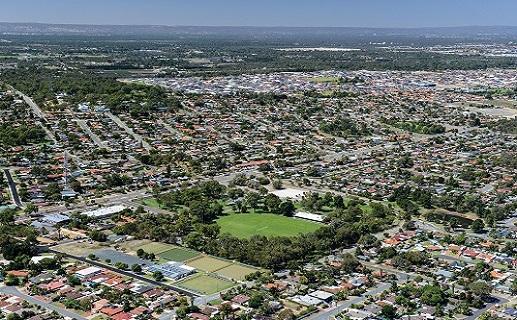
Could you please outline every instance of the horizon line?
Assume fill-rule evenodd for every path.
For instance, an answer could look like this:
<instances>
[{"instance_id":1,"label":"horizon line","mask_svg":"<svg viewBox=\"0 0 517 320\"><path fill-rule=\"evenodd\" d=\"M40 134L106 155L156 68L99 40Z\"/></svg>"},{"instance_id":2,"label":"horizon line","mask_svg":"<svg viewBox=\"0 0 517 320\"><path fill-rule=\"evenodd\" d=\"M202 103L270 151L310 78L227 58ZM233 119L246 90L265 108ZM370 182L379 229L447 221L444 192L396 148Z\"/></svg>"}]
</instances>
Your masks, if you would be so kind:
<instances>
[{"instance_id":1,"label":"horizon line","mask_svg":"<svg viewBox=\"0 0 517 320\"><path fill-rule=\"evenodd\" d=\"M404 29L408 30L413 29L435 29L458 28L517 28L517 25L469 25L425 26L383 26L381 27L377 26L373 27L365 26L307 26L263 25L264 26L256 25L185 25L153 24L114 24L92 23L75 23L53 22L18 22L0 21L0 24L22 24L45 25L79 26L98 26L113 27L117 26L122 27L187 27L216 28L220 27L223 28L312 28L316 29L321 28L338 29L342 28L357 29Z\"/></svg>"}]
</instances>

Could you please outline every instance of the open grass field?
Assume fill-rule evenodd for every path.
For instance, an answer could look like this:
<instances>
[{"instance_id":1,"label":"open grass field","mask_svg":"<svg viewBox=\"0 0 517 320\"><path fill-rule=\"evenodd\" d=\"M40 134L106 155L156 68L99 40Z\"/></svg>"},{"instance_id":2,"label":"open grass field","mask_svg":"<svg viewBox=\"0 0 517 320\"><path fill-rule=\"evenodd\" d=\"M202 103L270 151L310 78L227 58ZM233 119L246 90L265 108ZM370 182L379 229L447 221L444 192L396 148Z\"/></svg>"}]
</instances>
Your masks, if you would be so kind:
<instances>
[{"instance_id":1,"label":"open grass field","mask_svg":"<svg viewBox=\"0 0 517 320\"><path fill-rule=\"evenodd\" d=\"M154 208L163 208L163 206L158 203L157 199L153 198L147 198L149 199L144 199L142 202L143 205Z\"/></svg>"},{"instance_id":2,"label":"open grass field","mask_svg":"<svg viewBox=\"0 0 517 320\"><path fill-rule=\"evenodd\" d=\"M340 77L328 76L320 76L318 77L314 77L309 81L316 83L340 83L338 82L342 79Z\"/></svg>"},{"instance_id":3,"label":"open grass field","mask_svg":"<svg viewBox=\"0 0 517 320\"><path fill-rule=\"evenodd\" d=\"M143 239L139 240L131 240L122 242L118 244L123 250L132 252L136 252L137 248L138 248L144 245L148 244L152 242L151 240Z\"/></svg>"},{"instance_id":4,"label":"open grass field","mask_svg":"<svg viewBox=\"0 0 517 320\"><path fill-rule=\"evenodd\" d=\"M246 275L254 273L259 270L239 264L233 264L216 271L215 272L215 273L223 277L236 280L241 281L245 279Z\"/></svg>"},{"instance_id":5,"label":"open grass field","mask_svg":"<svg viewBox=\"0 0 517 320\"><path fill-rule=\"evenodd\" d=\"M58 251L72 255L85 257L90 254L94 254L97 250L109 248L105 246L95 244L91 244L87 242L77 242L56 246L52 248Z\"/></svg>"},{"instance_id":6,"label":"open grass field","mask_svg":"<svg viewBox=\"0 0 517 320\"><path fill-rule=\"evenodd\" d=\"M236 285L236 283L230 281L207 275L199 275L189 278L185 279L175 284L180 287L206 295L213 294L218 292L232 287Z\"/></svg>"},{"instance_id":7,"label":"open grass field","mask_svg":"<svg viewBox=\"0 0 517 320\"><path fill-rule=\"evenodd\" d=\"M244 238L248 238L254 235L273 236L292 236L312 232L320 228L320 224L298 219L272 214L235 214L224 216L218 219L217 222L221 228L221 233L229 233L237 237Z\"/></svg>"},{"instance_id":8,"label":"open grass field","mask_svg":"<svg viewBox=\"0 0 517 320\"><path fill-rule=\"evenodd\" d=\"M231 262L213 257L207 256L201 256L201 257L190 260L185 262L186 265L190 266L202 271L209 272L213 272L231 265L232 263Z\"/></svg>"},{"instance_id":9,"label":"open grass field","mask_svg":"<svg viewBox=\"0 0 517 320\"><path fill-rule=\"evenodd\" d=\"M190 250L178 247L175 247L175 248L162 252L158 254L160 258L166 261L170 261L181 262L192 259L200 255L200 254L201 253Z\"/></svg>"}]
</instances>

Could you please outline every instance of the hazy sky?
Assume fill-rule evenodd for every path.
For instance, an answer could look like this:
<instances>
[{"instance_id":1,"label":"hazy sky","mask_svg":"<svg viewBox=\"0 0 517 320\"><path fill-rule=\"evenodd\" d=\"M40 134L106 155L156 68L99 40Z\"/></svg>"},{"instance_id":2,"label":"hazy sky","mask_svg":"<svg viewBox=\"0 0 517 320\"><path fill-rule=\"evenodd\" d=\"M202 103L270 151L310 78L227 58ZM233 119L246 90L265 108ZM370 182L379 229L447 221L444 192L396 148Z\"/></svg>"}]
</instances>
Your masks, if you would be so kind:
<instances>
[{"instance_id":1,"label":"hazy sky","mask_svg":"<svg viewBox=\"0 0 517 320\"><path fill-rule=\"evenodd\" d=\"M223 26L351 26L396 27L496 25L517 26L517 0L311 0L132 0L0 0L0 22L32 22L98 24L141 24Z\"/></svg>"}]
</instances>

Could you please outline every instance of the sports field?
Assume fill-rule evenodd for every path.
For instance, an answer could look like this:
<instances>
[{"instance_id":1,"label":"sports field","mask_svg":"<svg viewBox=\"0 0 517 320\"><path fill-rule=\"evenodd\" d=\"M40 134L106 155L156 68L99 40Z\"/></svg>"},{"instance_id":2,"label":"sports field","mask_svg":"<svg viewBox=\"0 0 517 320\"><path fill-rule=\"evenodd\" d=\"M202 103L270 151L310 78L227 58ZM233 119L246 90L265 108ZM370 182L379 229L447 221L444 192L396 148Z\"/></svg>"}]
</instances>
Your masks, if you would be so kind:
<instances>
[{"instance_id":1,"label":"sports field","mask_svg":"<svg viewBox=\"0 0 517 320\"><path fill-rule=\"evenodd\" d=\"M175 284L176 286L180 287L206 295L213 294L218 292L232 287L236 285L235 283L228 280L224 280L213 276L207 275L199 275L189 278L185 279Z\"/></svg>"},{"instance_id":2,"label":"sports field","mask_svg":"<svg viewBox=\"0 0 517 320\"><path fill-rule=\"evenodd\" d=\"M200 255L200 253L198 252L193 251L186 249L177 247L172 249L162 252L158 254L161 260L162 259L168 261L182 262L187 260L192 259Z\"/></svg>"},{"instance_id":3,"label":"sports field","mask_svg":"<svg viewBox=\"0 0 517 320\"><path fill-rule=\"evenodd\" d=\"M332 83L336 84L340 82L341 80L341 78L340 77L330 76L321 76L317 77L314 77L310 79L311 82L318 83Z\"/></svg>"},{"instance_id":4,"label":"sports field","mask_svg":"<svg viewBox=\"0 0 517 320\"><path fill-rule=\"evenodd\" d=\"M187 265L206 272L213 272L228 266L232 264L232 262L231 262L213 257L207 256L201 256L201 257L190 260L185 262L186 266Z\"/></svg>"},{"instance_id":5,"label":"sports field","mask_svg":"<svg viewBox=\"0 0 517 320\"><path fill-rule=\"evenodd\" d=\"M292 236L312 232L320 228L322 225L313 222L272 214L251 214L235 214L224 216L218 219L217 222L221 228L221 233L229 233L240 238L248 238L254 235L273 236Z\"/></svg>"},{"instance_id":6,"label":"sports field","mask_svg":"<svg viewBox=\"0 0 517 320\"><path fill-rule=\"evenodd\" d=\"M238 264L233 264L216 271L215 272L215 273L226 278L240 281L244 280L246 275L254 273L258 271L258 269L256 269L242 265Z\"/></svg>"}]
</instances>

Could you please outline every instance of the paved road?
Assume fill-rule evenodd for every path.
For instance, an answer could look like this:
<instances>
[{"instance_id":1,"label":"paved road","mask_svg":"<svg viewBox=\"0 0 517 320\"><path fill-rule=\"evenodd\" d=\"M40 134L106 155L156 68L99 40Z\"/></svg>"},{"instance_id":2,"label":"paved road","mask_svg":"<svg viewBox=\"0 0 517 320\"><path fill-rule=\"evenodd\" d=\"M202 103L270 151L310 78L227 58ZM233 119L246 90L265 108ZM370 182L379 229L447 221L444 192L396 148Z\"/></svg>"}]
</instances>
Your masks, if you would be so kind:
<instances>
[{"instance_id":1,"label":"paved road","mask_svg":"<svg viewBox=\"0 0 517 320\"><path fill-rule=\"evenodd\" d=\"M88 319L74 312L54 305L49 303L43 302L31 296L21 292L15 287L9 286L4 286L0 288L1 293L19 297L24 300L31 304L37 305L42 307L42 308L57 312L61 315L67 317L74 319L82 320L86 320Z\"/></svg>"},{"instance_id":2,"label":"paved road","mask_svg":"<svg viewBox=\"0 0 517 320\"><path fill-rule=\"evenodd\" d=\"M143 137L138 134L137 134L129 127L118 117L110 112L109 112L107 113L106 113L109 118L116 123L119 127L123 129L137 141L142 144L143 147L148 151L153 149L153 147L143 139Z\"/></svg>"},{"instance_id":3,"label":"paved road","mask_svg":"<svg viewBox=\"0 0 517 320\"><path fill-rule=\"evenodd\" d=\"M46 134L54 144L58 144L58 142L54 133L46 127L43 123L39 122L40 127L44 130Z\"/></svg>"},{"instance_id":4,"label":"paved road","mask_svg":"<svg viewBox=\"0 0 517 320\"><path fill-rule=\"evenodd\" d=\"M19 207L22 207L22 203L20 198L17 192L16 185L13 179L9 170L10 169L4 169L4 174L6 177L8 183L11 196L12 199L14 204Z\"/></svg>"},{"instance_id":5,"label":"paved road","mask_svg":"<svg viewBox=\"0 0 517 320\"><path fill-rule=\"evenodd\" d=\"M166 312L168 311L166 311L160 315L158 319L161 320L168 320L175 319L175 315L176 315L175 311Z\"/></svg>"},{"instance_id":6,"label":"paved road","mask_svg":"<svg viewBox=\"0 0 517 320\"><path fill-rule=\"evenodd\" d=\"M31 98L22 92L19 91L11 87L15 92L17 95L21 96L24 101L30 106L35 116L36 116L44 120L46 120L44 112L41 109Z\"/></svg>"},{"instance_id":7,"label":"paved road","mask_svg":"<svg viewBox=\"0 0 517 320\"><path fill-rule=\"evenodd\" d=\"M183 137L184 135L179 131L175 128L171 126L171 125L160 119L158 121L159 125L160 124L168 131L172 134L178 137Z\"/></svg>"},{"instance_id":8,"label":"paved road","mask_svg":"<svg viewBox=\"0 0 517 320\"><path fill-rule=\"evenodd\" d=\"M362 296L354 298L350 300L345 301L336 307L330 308L323 312L318 313L308 317L307 319L314 320L327 320L334 316L335 316L342 312L346 309L350 307L351 305L360 303L367 299L367 295L375 295L380 293L389 288L391 285L387 283L381 283L369 290L364 294Z\"/></svg>"},{"instance_id":9,"label":"paved road","mask_svg":"<svg viewBox=\"0 0 517 320\"><path fill-rule=\"evenodd\" d=\"M495 305L498 304L504 304L508 302L509 300L501 298L495 298L498 300L488 304L483 308L475 311L474 310L473 314L465 318L464 320L473 320L478 319L478 317Z\"/></svg>"},{"instance_id":10,"label":"paved road","mask_svg":"<svg viewBox=\"0 0 517 320\"><path fill-rule=\"evenodd\" d=\"M105 147L104 143L101 140L95 133L93 133L88 125L85 120L77 119L76 120L77 123L83 131L84 132L87 134L98 147L103 148Z\"/></svg>"}]
</instances>

